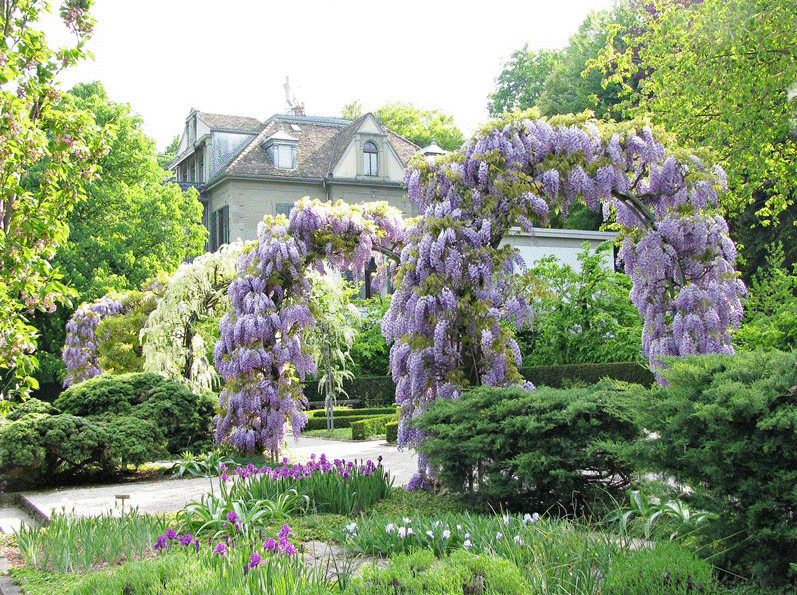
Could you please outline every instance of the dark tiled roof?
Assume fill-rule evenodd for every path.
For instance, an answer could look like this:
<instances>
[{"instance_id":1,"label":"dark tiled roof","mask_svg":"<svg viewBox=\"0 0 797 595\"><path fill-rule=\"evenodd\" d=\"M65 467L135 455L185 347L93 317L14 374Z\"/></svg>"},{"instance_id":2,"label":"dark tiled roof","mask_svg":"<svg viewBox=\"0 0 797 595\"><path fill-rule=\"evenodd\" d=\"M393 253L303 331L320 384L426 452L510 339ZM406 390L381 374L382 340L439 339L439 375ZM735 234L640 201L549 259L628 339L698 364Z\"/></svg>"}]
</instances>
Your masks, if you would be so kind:
<instances>
[{"instance_id":1,"label":"dark tiled roof","mask_svg":"<svg viewBox=\"0 0 797 595\"><path fill-rule=\"evenodd\" d=\"M266 176L270 177L323 179L329 175L346 150L365 116L353 122L345 119L289 115L275 115L267 120L263 129L216 178L227 175L251 177ZM280 126L289 134L298 139L296 150L297 162L294 170L277 169L271 158L262 147L264 141L280 130ZM409 159L418 149L414 143L390 131L386 131L388 138L405 167ZM299 130L294 130L291 124L298 126Z\"/></svg>"},{"instance_id":2,"label":"dark tiled roof","mask_svg":"<svg viewBox=\"0 0 797 595\"><path fill-rule=\"evenodd\" d=\"M207 126L213 130L220 130L239 131L251 133L255 133L260 132L263 128L263 123L255 118L198 112L198 116Z\"/></svg>"}]
</instances>

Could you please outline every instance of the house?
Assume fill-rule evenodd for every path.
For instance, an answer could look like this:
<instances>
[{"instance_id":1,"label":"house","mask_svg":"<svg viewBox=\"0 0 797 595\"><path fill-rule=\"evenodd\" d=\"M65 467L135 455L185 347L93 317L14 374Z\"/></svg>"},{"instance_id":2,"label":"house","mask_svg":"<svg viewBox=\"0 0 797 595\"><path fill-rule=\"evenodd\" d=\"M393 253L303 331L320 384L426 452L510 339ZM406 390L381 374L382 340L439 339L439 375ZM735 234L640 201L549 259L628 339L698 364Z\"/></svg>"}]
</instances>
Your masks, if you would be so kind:
<instances>
[{"instance_id":1,"label":"house","mask_svg":"<svg viewBox=\"0 0 797 595\"><path fill-rule=\"evenodd\" d=\"M339 118L287 114L275 115L264 122L251 118L207 113L192 109L188 116L175 159L170 166L176 182L185 187L194 186L204 207L203 222L210 232L206 250L214 251L221 245L235 239L255 239L258 222L266 215L288 214L295 201L306 196L332 201L343 200L350 203L385 201L410 216L417 214L414 206L407 199L403 175L410 158L420 149L414 143L382 126L371 113L352 121Z\"/></svg>"},{"instance_id":2,"label":"house","mask_svg":"<svg viewBox=\"0 0 797 595\"><path fill-rule=\"evenodd\" d=\"M407 200L404 173L411 157L416 153L435 155L445 152L433 143L423 149L383 126L369 113L353 121L339 118L286 114L275 115L263 122L253 118L206 113L192 109L187 118L176 158L171 165L175 181L183 187L196 187L204 208L203 222L210 231L206 249L212 251L234 239L255 239L257 225L265 215L288 214L295 201L306 196L332 201L343 200L350 203L386 201L409 216L418 215L415 205ZM542 257L552 254L578 269L576 255L587 241L592 247L616 237L615 233L541 228L530 234L515 229L504 242L515 246L529 265ZM607 258L607 268L613 268L613 262Z\"/></svg>"}]
</instances>

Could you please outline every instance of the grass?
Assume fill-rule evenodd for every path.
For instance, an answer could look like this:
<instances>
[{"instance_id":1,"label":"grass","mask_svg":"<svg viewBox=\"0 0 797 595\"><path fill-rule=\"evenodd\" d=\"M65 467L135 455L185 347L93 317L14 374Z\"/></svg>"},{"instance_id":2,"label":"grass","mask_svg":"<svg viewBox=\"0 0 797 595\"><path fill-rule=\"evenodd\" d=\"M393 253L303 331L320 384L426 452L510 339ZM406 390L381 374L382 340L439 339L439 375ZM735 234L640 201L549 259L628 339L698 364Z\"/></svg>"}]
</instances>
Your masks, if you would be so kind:
<instances>
[{"instance_id":1,"label":"grass","mask_svg":"<svg viewBox=\"0 0 797 595\"><path fill-rule=\"evenodd\" d=\"M319 438L326 438L342 440L352 440L352 431L350 427L345 428L336 428L330 431L325 429L315 430L310 430L302 432L303 436Z\"/></svg>"}]
</instances>

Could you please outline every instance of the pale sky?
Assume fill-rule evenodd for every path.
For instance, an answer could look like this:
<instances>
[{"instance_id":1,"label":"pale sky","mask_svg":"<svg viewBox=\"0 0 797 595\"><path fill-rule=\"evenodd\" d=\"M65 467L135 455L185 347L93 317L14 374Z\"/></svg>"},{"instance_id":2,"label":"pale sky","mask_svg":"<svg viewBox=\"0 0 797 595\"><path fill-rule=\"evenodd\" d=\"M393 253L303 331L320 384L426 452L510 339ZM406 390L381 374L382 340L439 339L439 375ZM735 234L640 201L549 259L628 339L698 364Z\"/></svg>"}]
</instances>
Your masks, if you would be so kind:
<instances>
[{"instance_id":1,"label":"pale sky","mask_svg":"<svg viewBox=\"0 0 797 595\"><path fill-rule=\"evenodd\" d=\"M527 42L531 49L562 48L590 11L611 8L613 0L508 1L477 2L440 0L400 0L390 3L377 0L296 0L289 2L238 0L138 0L134 2L95 0L93 12L97 22L89 47L95 58L61 75L64 90L79 82L102 81L112 101L129 103L144 120L144 132L156 139L160 151L181 131L190 109L264 119L287 110L283 85L287 75L296 98L305 105L307 115L339 116L344 105L358 99L368 112L394 100L450 114L467 137L488 118L486 102L505 61Z\"/></svg>"}]
</instances>

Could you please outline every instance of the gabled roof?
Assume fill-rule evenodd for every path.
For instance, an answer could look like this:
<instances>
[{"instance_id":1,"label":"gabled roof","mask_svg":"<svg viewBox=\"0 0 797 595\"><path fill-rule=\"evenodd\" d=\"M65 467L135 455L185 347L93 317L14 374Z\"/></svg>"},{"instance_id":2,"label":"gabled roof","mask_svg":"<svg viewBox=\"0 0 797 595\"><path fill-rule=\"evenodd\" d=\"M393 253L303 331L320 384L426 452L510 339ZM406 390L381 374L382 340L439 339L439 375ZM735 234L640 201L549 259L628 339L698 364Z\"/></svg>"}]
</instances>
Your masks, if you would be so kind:
<instances>
[{"instance_id":1,"label":"gabled roof","mask_svg":"<svg viewBox=\"0 0 797 595\"><path fill-rule=\"evenodd\" d=\"M275 115L267 120L258 135L224 168L213 179L218 179L226 176L243 177L269 177L323 180L329 176L351 142L365 116L353 122L345 119L294 115ZM291 170L280 169L275 166L271 158L262 146L265 141L279 132L281 125L296 140L296 168ZM405 167L409 159L418 149L414 143L385 129L387 137Z\"/></svg>"},{"instance_id":2,"label":"gabled roof","mask_svg":"<svg viewBox=\"0 0 797 595\"><path fill-rule=\"evenodd\" d=\"M230 131L235 131L251 133L259 133L263 128L263 123L255 118L200 112L197 112L198 118L204 122L211 130Z\"/></svg>"}]
</instances>

